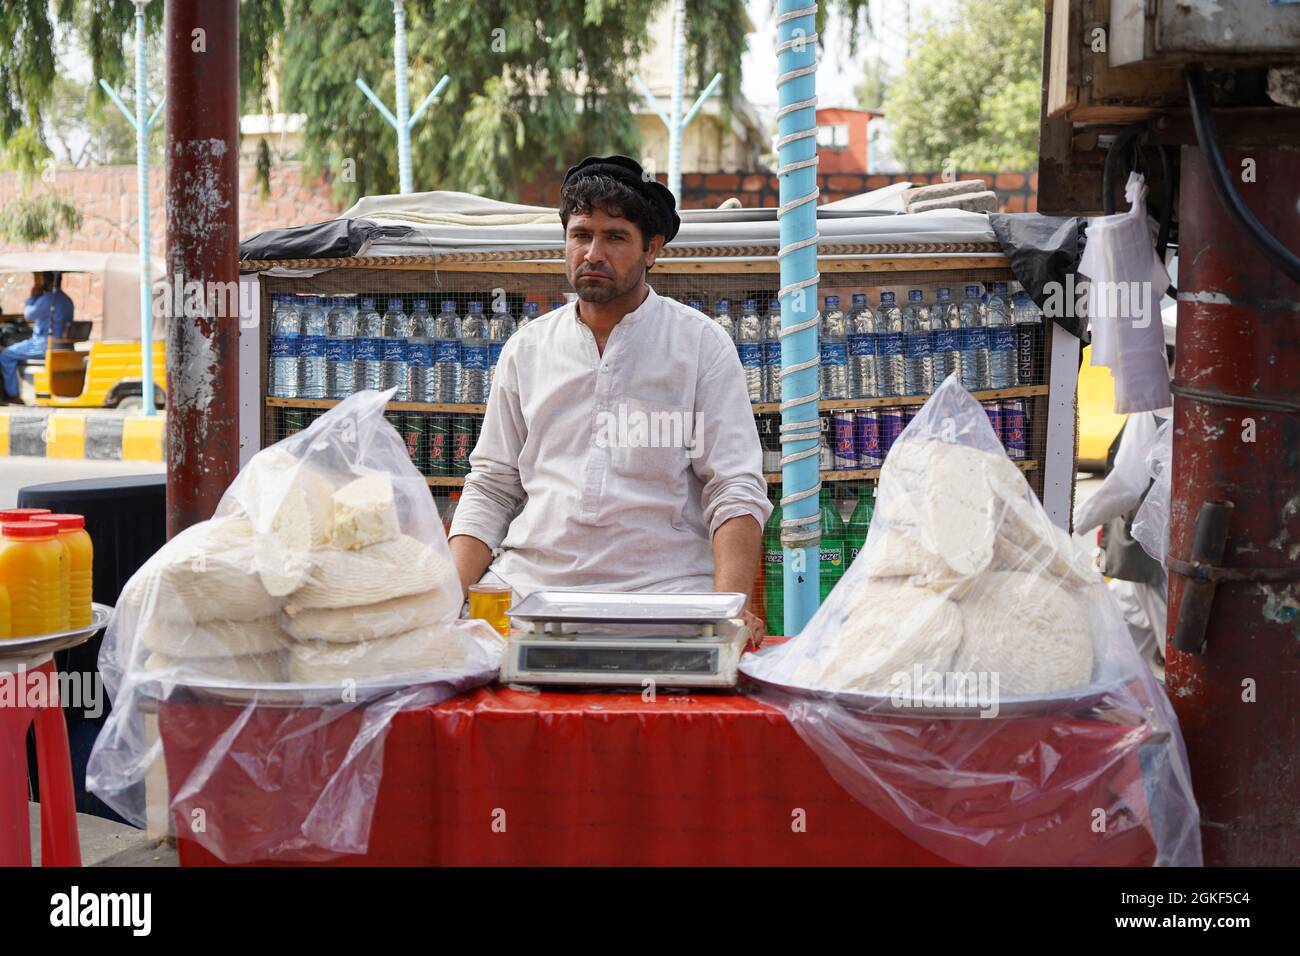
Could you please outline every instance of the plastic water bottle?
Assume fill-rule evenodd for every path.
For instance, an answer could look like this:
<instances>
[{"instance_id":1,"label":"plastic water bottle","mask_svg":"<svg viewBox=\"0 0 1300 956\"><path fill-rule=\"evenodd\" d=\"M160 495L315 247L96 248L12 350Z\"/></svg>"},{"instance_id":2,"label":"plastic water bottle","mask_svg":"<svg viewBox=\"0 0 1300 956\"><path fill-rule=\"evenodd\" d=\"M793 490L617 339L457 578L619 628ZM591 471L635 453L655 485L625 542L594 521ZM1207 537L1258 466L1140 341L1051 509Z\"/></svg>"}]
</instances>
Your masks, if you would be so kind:
<instances>
[{"instance_id":1,"label":"plastic water bottle","mask_svg":"<svg viewBox=\"0 0 1300 956\"><path fill-rule=\"evenodd\" d=\"M964 296L958 307L958 314L961 379L962 386L970 392L989 388L989 364L987 330L983 324L983 313L979 285L967 285L964 289Z\"/></svg>"},{"instance_id":2,"label":"plastic water bottle","mask_svg":"<svg viewBox=\"0 0 1300 956\"><path fill-rule=\"evenodd\" d=\"M495 381L495 373L502 349L505 343L516 330L515 319L510 315L505 302L497 302L494 306L494 310L488 326L489 350L488 384L487 386L489 394Z\"/></svg>"},{"instance_id":3,"label":"plastic water bottle","mask_svg":"<svg viewBox=\"0 0 1300 956\"><path fill-rule=\"evenodd\" d=\"M270 395L281 398L300 398L302 375L301 355L302 319L291 295L274 296L272 310L272 323L269 346L270 356Z\"/></svg>"},{"instance_id":4,"label":"plastic water bottle","mask_svg":"<svg viewBox=\"0 0 1300 956\"><path fill-rule=\"evenodd\" d=\"M960 349L959 345L960 329L957 304L951 299L951 291L947 286L936 289L936 301L930 308L931 349L933 372L933 386L936 388L951 375L960 369Z\"/></svg>"},{"instance_id":5,"label":"plastic water bottle","mask_svg":"<svg viewBox=\"0 0 1300 956\"><path fill-rule=\"evenodd\" d=\"M488 322L482 311L482 302L473 301L468 304L468 311L461 323L461 358L460 399L461 403L486 404L488 393L489 347Z\"/></svg>"},{"instance_id":6,"label":"plastic water bottle","mask_svg":"<svg viewBox=\"0 0 1300 956\"><path fill-rule=\"evenodd\" d=\"M730 311L730 301L726 298L721 298L716 301L713 318L734 342L737 341L736 323Z\"/></svg>"},{"instance_id":7,"label":"plastic water bottle","mask_svg":"<svg viewBox=\"0 0 1300 956\"><path fill-rule=\"evenodd\" d=\"M365 389L377 389L381 388L382 372L382 318L377 310L375 296L362 297L359 313L358 331L354 351L357 369L362 385Z\"/></svg>"},{"instance_id":8,"label":"plastic water bottle","mask_svg":"<svg viewBox=\"0 0 1300 956\"><path fill-rule=\"evenodd\" d=\"M984 323L988 330L989 378L989 388L996 389L1013 387L1015 383L1016 335L1010 312L1010 304L1007 294L1007 282L994 282L984 305L985 317Z\"/></svg>"},{"instance_id":9,"label":"plastic water bottle","mask_svg":"<svg viewBox=\"0 0 1300 956\"><path fill-rule=\"evenodd\" d=\"M820 327L820 365L822 398L827 399L844 399L849 398L846 326L845 316L839 306L839 297L829 295L825 297Z\"/></svg>"},{"instance_id":10,"label":"plastic water bottle","mask_svg":"<svg viewBox=\"0 0 1300 956\"><path fill-rule=\"evenodd\" d=\"M346 398L354 392L356 383L355 350L358 314L355 299L340 296L333 299L326 317L326 385L327 397L339 399Z\"/></svg>"},{"instance_id":11,"label":"plastic water bottle","mask_svg":"<svg viewBox=\"0 0 1300 956\"><path fill-rule=\"evenodd\" d=\"M539 312L539 305L534 302L525 302L523 306L523 311L516 325L516 332L520 330L532 321L538 318Z\"/></svg>"},{"instance_id":12,"label":"plastic water bottle","mask_svg":"<svg viewBox=\"0 0 1300 956\"><path fill-rule=\"evenodd\" d=\"M407 393L410 401L433 402L434 326L433 317L429 312L428 301L424 299L415 299L409 321L410 334L405 347L408 380Z\"/></svg>"},{"instance_id":13,"label":"plastic water bottle","mask_svg":"<svg viewBox=\"0 0 1300 956\"><path fill-rule=\"evenodd\" d=\"M849 389L851 398L869 398L877 395L877 378L874 334L875 330L875 316L868 304L866 293L853 293L852 298L852 307L846 320L846 329L849 375Z\"/></svg>"},{"instance_id":14,"label":"plastic water bottle","mask_svg":"<svg viewBox=\"0 0 1300 956\"><path fill-rule=\"evenodd\" d=\"M737 324L737 346L749 397L751 403L759 403L765 400L763 385L761 320L757 312L756 301L752 299L743 300L741 314Z\"/></svg>"},{"instance_id":15,"label":"plastic water bottle","mask_svg":"<svg viewBox=\"0 0 1300 956\"><path fill-rule=\"evenodd\" d=\"M904 392L908 395L924 395L933 391L933 370L929 310L925 303L923 290L913 289L908 291L908 304L902 309L902 320L904 336Z\"/></svg>"},{"instance_id":16,"label":"plastic water bottle","mask_svg":"<svg viewBox=\"0 0 1300 956\"><path fill-rule=\"evenodd\" d=\"M876 314L875 327L878 395L883 397L904 395L904 349L902 313L896 302L895 292L881 292L879 307Z\"/></svg>"},{"instance_id":17,"label":"plastic water bottle","mask_svg":"<svg viewBox=\"0 0 1300 956\"><path fill-rule=\"evenodd\" d=\"M781 311L779 299L769 299L767 313L763 318L762 337L763 387L766 402L781 402Z\"/></svg>"},{"instance_id":18,"label":"plastic water bottle","mask_svg":"<svg viewBox=\"0 0 1300 956\"><path fill-rule=\"evenodd\" d=\"M302 337L300 341L300 349L302 369L302 382L299 394L302 398L320 399L326 396L326 315L318 296L305 296L302 305Z\"/></svg>"},{"instance_id":19,"label":"plastic water bottle","mask_svg":"<svg viewBox=\"0 0 1300 956\"><path fill-rule=\"evenodd\" d=\"M461 321L456 309L454 300L447 299L442 301L440 311L434 320L434 367L432 395L431 401L443 403L460 402L461 354Z\"/></svg>"},{"instance_id":20,"label":"plastic water bottle","mask_svg":"<svg viewBox=\"0 0 1300 956\"><path fill-rule=\"evenodd\" d=\"M397 388L393 401L408 401L408 380L406 360L406 342L410 334L409 316L403 311L401 297L392 296L387 299L387 309L381 319L381 389Z\"/></svg>"}]
</instances>

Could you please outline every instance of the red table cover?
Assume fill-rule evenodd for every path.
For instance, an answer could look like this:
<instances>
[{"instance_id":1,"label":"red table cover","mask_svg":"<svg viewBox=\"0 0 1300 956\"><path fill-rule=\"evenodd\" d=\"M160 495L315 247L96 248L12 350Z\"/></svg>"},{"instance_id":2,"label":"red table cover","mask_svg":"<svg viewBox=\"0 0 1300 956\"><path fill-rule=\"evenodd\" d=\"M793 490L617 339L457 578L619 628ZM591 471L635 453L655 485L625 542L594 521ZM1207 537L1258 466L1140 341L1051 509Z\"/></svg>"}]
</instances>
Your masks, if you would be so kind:
<instances>
[{"instance_id":1,"label":"red table cover","mask_svg":"<svg viewBox=\"0 0 1300 956\"><path fill-rule=\"evenodd\" d=\"M386 741L383 774L367 855L338 857L331 864L412 865L945 865L944 861L913 843L848 796L778 711L737 693L658 694L654 702L643 701L639 693L532 693L491 686L432 707L397 714ZM209 742L242 714L239 708L193 703L166 703L158 713L171 786L189 778ZM212 811L212 795L220 795L223 840L238 840L237 828L256 829L275 809L229 759L219 766L202 791L173 802L177 833L184 834L196 806ZM179 844L182 865L220 865L220 860L197 843L181 837ZM258 709L231 750L258 748ZM342 740L352 731L339 727Z\"/></svg>"}]
</instances>

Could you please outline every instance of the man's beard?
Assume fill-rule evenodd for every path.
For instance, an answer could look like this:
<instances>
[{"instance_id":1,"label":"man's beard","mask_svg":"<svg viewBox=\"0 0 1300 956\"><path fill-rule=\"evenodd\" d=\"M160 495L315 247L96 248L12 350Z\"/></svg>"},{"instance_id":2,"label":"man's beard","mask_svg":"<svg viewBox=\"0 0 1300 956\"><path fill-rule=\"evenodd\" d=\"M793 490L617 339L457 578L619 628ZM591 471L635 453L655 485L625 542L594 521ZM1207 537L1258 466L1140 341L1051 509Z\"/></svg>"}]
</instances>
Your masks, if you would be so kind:
<instances>
[{"instance_id":1,"label":"man's beard","mask_svg":"<svg viewBox=\"0 0 1300 956\"><path fill-rule=\"evenodd\" d=\"M637 277L630 278L624 286L617 282L617 277L602 272L594 273L589 270L578 277L573 284L581 301L591 302L595 304L603 304L629 292L636 286ZM598 274L606 277L607 281L603 282L596 282L578 285L582 278L590 274Z\"/></svg>"}]
</instances>

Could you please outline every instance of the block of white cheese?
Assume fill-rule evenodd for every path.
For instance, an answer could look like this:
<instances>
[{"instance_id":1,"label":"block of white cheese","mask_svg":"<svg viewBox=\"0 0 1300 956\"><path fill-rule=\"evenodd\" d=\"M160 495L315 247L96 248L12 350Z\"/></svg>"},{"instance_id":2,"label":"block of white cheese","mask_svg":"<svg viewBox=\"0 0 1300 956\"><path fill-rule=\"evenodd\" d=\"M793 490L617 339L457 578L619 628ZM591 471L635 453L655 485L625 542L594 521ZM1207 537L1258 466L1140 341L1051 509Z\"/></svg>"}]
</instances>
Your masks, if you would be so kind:
<instances>
[{"instance_id":1,"label":"block of white cheese","mask_svg":"<svg viewBox=\"0 0 1300 956\"><path fill-rule=\"evenodd\" d=\"M388 638L351 644L316 642L295 642L289 650L289 677L295 682L315 684L347 680L366 680L398 675L448 671L489 670L499 665L500 646L487 646L482 639L473 636L477 632L454 623L423 627Z\"/></svg>"},{"instance_id":2,"label":"block of white cheese","mask_svg":"<svg viewBox=\"0 0 1300 956\"><path fill-rule=\"evenodd\" d=\"M160 653L153 653L144 661L144 668L155 676L184 681L187 677L223 681L239 684L279 683L285 681L287 676L287 655L283 653L274 653L228 657L198 658L176 658Z\"/></svg>"},{"instance_id":3,"label":"block of white cheese","mask_svg":"<svg viewBox=\"0 0 1300 956\"><path fill-rule=\"evenodd\" d=\"M445 588L428 592L398 597L372 604L342 608L312 608L300 607L291 601L286 606L283 620L285 629L292 638L299 640L318 640L333 643L349 643L386 638L421 627L455 620L461 607L460 595Z\"/></svg>"},{"instance_id":4,"label":"block of white cheese","mask_svg":"<svg viewBox=\"0 0 1300 956\"><path fill-rule=\"evenodd\" d=\"M404 533L393 539L356 550L324 548L312 553L313 564L307 580L292 596L290 603L299 608L348 608L376 603L407 595L446 589L460 593L459 579L454 566L431 547Z\"/></svg>"},{"instance_id":5,"label":"block of white cheese","mask_svg":"<svg viewBox=\"0 0 1300 956\"><path fill-rule=\"evenodd\" d=\"M387 475L375 473L358 478L334 492L332 499L332 526L330 542L334 547L347 550L355 550L394 539L400 532L392 482Z\"/></svg>"},{"instance_id":6,"label":"block of white cheese","mask_svg":"<svg viewBox=\"0 0 1300 956\"><path fill-rule=\"evenodd\" d=\"M176 623L156 617L142 617L139 626L139 641L149 650L177 659L231 657L268 654L286 650L289 639L273 615L249 621L213 621L191 625Z\"/></svg>"}]
</instances>

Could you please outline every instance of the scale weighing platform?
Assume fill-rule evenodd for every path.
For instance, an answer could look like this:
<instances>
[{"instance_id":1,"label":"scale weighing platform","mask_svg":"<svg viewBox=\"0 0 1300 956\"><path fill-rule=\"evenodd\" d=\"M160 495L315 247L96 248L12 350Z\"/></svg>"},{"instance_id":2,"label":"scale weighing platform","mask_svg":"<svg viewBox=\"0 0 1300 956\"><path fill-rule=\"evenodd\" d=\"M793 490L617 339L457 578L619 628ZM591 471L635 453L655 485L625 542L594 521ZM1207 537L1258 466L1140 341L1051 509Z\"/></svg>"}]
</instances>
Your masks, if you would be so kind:
<instances>
[{"instance_id":1,"label":"scale weighing platform","mask_svg":"<svg viewBox=\"0 0 1300 956\"><path fill-rule=\"evenodd\" d=\"M746 602L743 593L690 592L655 594L556 590L541 590L529 595L507 613L525 627L510 634L502 660L501 681L543 685L645 686L647 680L668 687L729 688L737 685L739 660L751 635L747 626L737 619Z\"/></svg>"}]
</instances>

